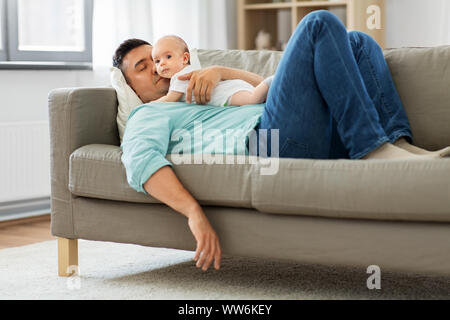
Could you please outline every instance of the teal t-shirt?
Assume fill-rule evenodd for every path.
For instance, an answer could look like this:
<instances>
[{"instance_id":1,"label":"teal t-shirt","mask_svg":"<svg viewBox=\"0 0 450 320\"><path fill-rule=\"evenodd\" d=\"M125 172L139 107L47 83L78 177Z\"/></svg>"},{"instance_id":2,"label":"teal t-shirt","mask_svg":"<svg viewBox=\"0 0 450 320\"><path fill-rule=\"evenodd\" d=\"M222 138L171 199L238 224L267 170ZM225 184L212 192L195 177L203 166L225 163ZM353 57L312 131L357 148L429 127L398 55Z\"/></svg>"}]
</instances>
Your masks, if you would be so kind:
<instances>
[{"instance_id":1,"label":"teal t-shirt","mask_svg":"<svg viewBox=\"0 0 450 320\"><path fill-rule=\"evenodd\" d=\"M189 104L182 102L163 103L159 102L153 102L139 106L134 109L129 116L121 146L123 152L122 161L126 169L128 183L136 191L146 193L142 185L163 166L173 165L164 157L168 154L226 154L247 155L246 139L259 122L264 108L263 104L254 105L221 107L215 106Z\"/></svg>"}]
</instances>

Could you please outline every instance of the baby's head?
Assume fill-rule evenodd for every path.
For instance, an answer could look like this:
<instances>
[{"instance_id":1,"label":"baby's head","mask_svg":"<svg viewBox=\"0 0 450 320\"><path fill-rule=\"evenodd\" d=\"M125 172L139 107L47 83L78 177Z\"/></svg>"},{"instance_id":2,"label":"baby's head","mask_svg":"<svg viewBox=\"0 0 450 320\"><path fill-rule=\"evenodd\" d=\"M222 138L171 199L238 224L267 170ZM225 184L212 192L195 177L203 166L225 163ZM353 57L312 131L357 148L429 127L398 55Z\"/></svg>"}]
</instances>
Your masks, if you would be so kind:
<instances>
[{"instance_id":1,"label":"baby's head","mask_svg":"<svg viewBox=\"0 0 450 320\"><path fill-rule=\"evenodd\" d=\"M190 55L188 47L184 40L177 36L165 36L158 40L154 45L152 51L152 57L159 75L164 78L170 78L190 64Z\"/></svg>"}]
</instances>

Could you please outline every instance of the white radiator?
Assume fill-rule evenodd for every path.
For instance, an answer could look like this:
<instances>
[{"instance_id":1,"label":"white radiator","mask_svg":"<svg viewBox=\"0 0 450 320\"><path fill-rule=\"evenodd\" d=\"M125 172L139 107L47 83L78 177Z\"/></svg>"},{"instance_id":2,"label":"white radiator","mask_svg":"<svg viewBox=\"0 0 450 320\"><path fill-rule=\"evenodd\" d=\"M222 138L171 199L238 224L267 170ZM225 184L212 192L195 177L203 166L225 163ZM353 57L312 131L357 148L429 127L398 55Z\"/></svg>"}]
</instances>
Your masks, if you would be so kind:
<instances>
[{"instance_id":1,"label":"white radiator","mask_svg":"<svg viewBox=\"0 0 450 320\"><path fill-rule=\"evenodd\" d=\"M0 123L0 203L7 202L41 198L50 196L50 153L49 122L18 122L16 123Z\"/></svg>"}]
</instances>

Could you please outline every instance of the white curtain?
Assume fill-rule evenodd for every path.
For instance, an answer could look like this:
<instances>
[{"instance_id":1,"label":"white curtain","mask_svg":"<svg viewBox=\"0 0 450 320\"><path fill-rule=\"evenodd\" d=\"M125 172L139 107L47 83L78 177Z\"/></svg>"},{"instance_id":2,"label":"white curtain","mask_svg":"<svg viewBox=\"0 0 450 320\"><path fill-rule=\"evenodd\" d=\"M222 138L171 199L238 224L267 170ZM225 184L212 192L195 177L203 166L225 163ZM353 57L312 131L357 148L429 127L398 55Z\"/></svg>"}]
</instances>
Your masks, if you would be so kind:
<instances>
[{"instance_id":1,"label":"white curtain","mask_svg":"<svg viewBox=\"0 0 450 320\"><path fill-rule=\"evenodd\" d=\"M131 38L139 38L151 42L153 37L151 0L94 0L94 6L93 29L93 61L95 69L101 69L112 65L112 57L116 48L125 40Z\"/></svg>"},{"instance_id":2,"label":"white curtain","mask_svg":"<svg viewBox=\"0 0 450 320\"><path fill-rule=\"evenodd\" d=\"M450 45L450 0L432 0L428 1L416 0L386 0L386 46L391 48L411 46L427 46Z\"/></svg>"},{"instance_id":3,"label":"white curtain","mask_svg":"<svg viewBox=\"0 0 450 320\"><path fill-rule=\"evenodd\" d=\"M235 0L94 0L93 52L94 69L104 69L111 66L112 56L115 50L121 42L129 38L140 38L151 43L163 35L176 34L182 37L188 44L190 48L213 49L226 49L234 46L235 40Z\"/></svg>"},{"instance_id":4,"label":"white curtain","mask_svg":"<svg viewBox=\"0 0 450 320\"><path fill-rule=\"evenodd\" d=\"M229 45L229 39L230 35L227 22L229 13L228 8L234 5L235 0L152 0L154 40L164 35L171 34L176 34L182 37L187 42L190 47L205 49L226 49Z\"/></svg>"}]
</instances>

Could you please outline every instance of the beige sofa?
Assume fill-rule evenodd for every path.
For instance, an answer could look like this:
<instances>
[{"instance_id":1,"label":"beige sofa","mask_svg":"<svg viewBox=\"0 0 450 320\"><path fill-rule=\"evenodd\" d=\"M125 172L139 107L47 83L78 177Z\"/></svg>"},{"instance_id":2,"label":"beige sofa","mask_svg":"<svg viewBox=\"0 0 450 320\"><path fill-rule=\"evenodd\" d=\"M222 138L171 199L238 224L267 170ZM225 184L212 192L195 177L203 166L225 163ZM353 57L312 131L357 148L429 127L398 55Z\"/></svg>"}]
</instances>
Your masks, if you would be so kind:
<instances>
[{"instance_id":1,"label":"beige sofa","mask_svg":"<svg viewBox=\"0 0 450 320\"><path fill-rule=\"evenodd\" d=\"M280 159L278 175L261 175L262 163L251 163L244 156L245 164L210 165L206 164L175 165L174 170L184 185L199 201L219 236L224 255L234 255L281 259L310 263L358 266L364 272L369 265L378 265L382 270L450 275L450 158L436 160L394 161ZM77 239L130 243L148 246L195 250L195 241L188 227L186 218L153 198L137 192L128 186L122 161L116 119L118 102L113 88L71 88L53 90L49 96L51 159L52 234L59 237L59 275L71 275L69 266L77 265ZM433 150L450 145L450 47L408 48L386 50L385 55L410 120L415 144ZM281 56L279 52L233 51L213 51L199 50L199 57L203 66L219 64L243 68L266 76L274 72Z\"/></svg>"}]
</instances>

